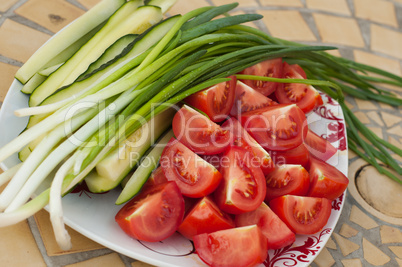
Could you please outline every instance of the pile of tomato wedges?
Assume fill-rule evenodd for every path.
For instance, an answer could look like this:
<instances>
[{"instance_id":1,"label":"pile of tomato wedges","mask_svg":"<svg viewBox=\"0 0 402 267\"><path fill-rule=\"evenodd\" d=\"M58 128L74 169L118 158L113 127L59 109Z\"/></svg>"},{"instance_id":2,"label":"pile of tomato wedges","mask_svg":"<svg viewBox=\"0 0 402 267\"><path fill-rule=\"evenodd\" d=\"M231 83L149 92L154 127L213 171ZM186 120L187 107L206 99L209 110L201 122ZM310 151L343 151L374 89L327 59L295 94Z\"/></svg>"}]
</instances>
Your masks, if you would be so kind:
<instances>
[{"instance_id":1,"label":"pile of tomato wedges","mask_svg":"<svg viewBox=\"0 0 402 267\"><path fill-rule=\"evenodd\" d=\"M173 119L172 128L175 135L166 146L161 157L159 167L155 169L140 193L124 206L116 216L116 221L125 232L136 239L153 242L163 240L177 231L194 242L196 252L205 263L211 266L256 266L266 259L268 249L277 249L293 244L296 234L312 234L318 232L327 224L331 211L331 202L342 194L348 185L348 179L339 170L325 162L338 152L329 142L308 129L306 114L323 104L320 94L311 85L265 82L258 80L236 80L236 76L230 76L231 80L214 86L188 97ZM244 70L240 74L284 78L307 79L303 69L297 65L290 65L279 58L260 63Z\"/></svg>"}]
</instances>

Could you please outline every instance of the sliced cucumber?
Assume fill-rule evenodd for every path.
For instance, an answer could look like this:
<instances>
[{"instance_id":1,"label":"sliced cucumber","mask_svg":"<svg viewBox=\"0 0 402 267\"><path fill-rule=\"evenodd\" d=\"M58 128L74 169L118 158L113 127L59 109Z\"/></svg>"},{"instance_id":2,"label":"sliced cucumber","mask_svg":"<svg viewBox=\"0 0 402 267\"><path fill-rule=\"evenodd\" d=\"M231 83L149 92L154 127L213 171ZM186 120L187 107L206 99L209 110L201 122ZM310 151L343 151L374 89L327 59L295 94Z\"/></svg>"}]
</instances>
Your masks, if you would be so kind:
<instances>
[{"instance_id":1,"label":"sliced cucumber","mask_svg":"<svg viewBox=\"0 0 402 267\"><path fill-rule=\"evenodd\" d=\"M118 186L121 181L117 180L113 181L109 179L99 175L96 171L97 170L92 170L85 178L85 182L88 187L89 191L93 193L101 193L106 192Z\"/></svg>"},{"instance_id":2,"label":"sliced cucumber","mask_svg":"<svg viewBox=\"0 0 402 267\"><path fill-rule=\"evenodd\" d=\"M63 62L62 62L44 69L39 71L38 74L43 75L41 76L46 76L46 77L53 73L54 72L65 63Z\"/></svg>"},{"instance_id":3,"label":"sliced cucumber","mask_svg":"<svg viewBox=\"0 0 402 267\"><path fill-rule=\"evenodd\" d=\"M175 4L177 0L150 0L147 5L151 5L158 6L162 9L162 13L164 14Z\"/></svg>"},{"instance_id":4,"label":"sliced cucumber","mask_svg":"<svg viewBox=\"0 0 402 267\"><path fill-rule=\"evenodd\" d=\"M38 50L31 57L17 72L15 76L17 80L24 84L36 73L44 67L53 59L77 41L97 27L109 18L126 0L103 0L83 15L64 28L64 30L55 35L52 39L47 42ZM56 64L54 63L49 66Z\"/></svg>"},{"instance_id":5,"label":"sliced cucumber","mask_svg":"<svg viewBox=\"0 0 402 267\"><path fill-rule=\"evenodd\" d=\"M172 130L169 130L150 151L147 156L143 158L141 162L128 181L116 201L117 206L126 202L136 195L141 189L151 174L158 164L160 158L164 149L164 145L168 143L168 142L174 135Z\"/></svg>"},{"instance_id":6,"label":"sliced cucumber","mask_svg":"<svg viewBox=\"0 0 402 267\"><path fill-rule=\"evenodd\" d=\"M31 94L45 79L46 81L47 76L42 75L38 73L35 73L30 80L26 83L25 84L21 90L22 93L27 94Z\"/></svg>"}]
</instances>

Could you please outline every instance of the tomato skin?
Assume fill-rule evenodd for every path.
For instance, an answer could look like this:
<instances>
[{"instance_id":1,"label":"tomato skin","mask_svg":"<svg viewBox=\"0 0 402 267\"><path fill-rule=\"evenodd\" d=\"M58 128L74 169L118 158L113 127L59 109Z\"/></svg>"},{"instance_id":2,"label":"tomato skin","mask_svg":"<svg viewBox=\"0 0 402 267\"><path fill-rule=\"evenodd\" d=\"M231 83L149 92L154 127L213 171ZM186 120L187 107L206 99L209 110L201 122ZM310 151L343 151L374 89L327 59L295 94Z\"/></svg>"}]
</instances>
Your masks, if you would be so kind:
<instances>
[{"instance_id":1,"label":"tomato skin","mask_svg":"<svg viewBox=\"0 0 402 267\"><path fill-rule=\"evenodd\" d=\"M255 225L251 226L248 226L223 230L207 234L202 234L194 236L194 243L196 251L200 258L208 265L214 267L251 267L261 263L267 258L267 242L266 237L262 234L260 229Z\"/></svg>"},{"instance_id":2,"label":"tomato skin","mask_svg":"<svg viewBox=\"0 0 402 267\"><path fill-rule=\"evenodd\" d=\"M310 178L309 174L305 168L300 165L282 165L277 167L275 170L266 176L266 181L267 187L265 201L268 202L273 199L287 194L292 195L304 196L308 193L310 182Z\"/></svg>"},{"instance_id":3,"label":"tomato skin","mask_svg":"<svg viewBox=\"0 0 402 267\"><path fill-rule=\"evenodd\" d=\"M311 154L317 158L322 159L320 160L326 161L334 155L336 154L337 150L329 141L314 133L313 131L309 130L305 140L304 141L306 147Z\"/></svg>"},{"instance_id":4,"label":"tomato skin","mask_svg":"<svg viewBox=\"0 0 402 267\"><path fill-rule=\"evenodd\" d=\"M223 177L222 181L214 193L215 197L215 202L221 210L231 214L238 214L256 209L263 201L266 193L265 178L261 169L257 166L258 162L248 150L240 147L231 146L222 156L222 163L220 171Z\"/></svg>"},{"instance_id":5,"label":"tomato skin","mask_svg":"<svg viewBox=\"0 0 402 267\"><path fill-rule=\"evenodd\" d=\"M331 200L325 198L321 198L301 196L286 195L274 199L269 202L269 206L294 233L299 234L307 234L305 235L313 234L321 230L326 225L331 213Z\"/></svg>"},{"instance_id":6,"label":"tomato skin","mask_svg":"<svg viewBox=\"0 0 402 267\"><path fill-rule=\"evenodd\" d=\"M143 241L154 242L160 241L165 239L172 235L175 232L182 221L184 214L184 201L179 189L175 182L166 182L146 189L123 206L115 216L116 221L125 233L132 237Z\"/></svg>"},{"instance_id":7,"label":"tomato skin","mask_svg":"<svg viewBox=\"0 0 402 267\"><path fill-rule=\"evenodd\" d=\"M291 164L298 164L302 165L305 169L309 170L309 164L310 154L305 144L303 142L302 144L295 148L289 150L283 151L271 151L269 152L271 156L273 161L276 165Z\"/></svg>"},{"instance_id":8,"label":"tomato skin","mask_svg":"<svg viewBox=\"0 0 402 267\"><path fill-rule=\"evenodd\" d=\"M233 219L228 215L224 212L220 211L216 204L207 196L198 201L195 205L186 215L177 231L187 238L192 240L195 235L207 233L211 233L216 231L234 228L235 226Z\"/></svg>"},{"instance_id":9,"label":"tomato skin","mask_svg":"<svg viewBox=\"0 0 402 267\"><path fill-rule=\"evenodd\" d=\"M238 215L236 215L235 220L236 226L239 227L247 226L256 224L267 238L267 245L268 249L278 249L292 244L295 240L295 235L277 215L263 202L256 210Z\"/></svg>"},{"instance_id":10,"label":"tomato skin","mask_svg":"<svg viewBox=\"0 0 402 267\"><path fill-rule=\"evenodd\" d=\"M228 76L231 80L226 82L220 83L191 95L184 100L184 102L202 111L207 114L210 119L215 122L219 122L224 120L230 112L231 108L233 105L235 97L236 81L237 81L236 76Z\"/></svg>"},{"instance_id":11,"label":"tomato skin","mask_svg":"<svg viewBox=\"0 0 402 267\"><path fill-rule=\"evenodd\" d=\"M158 184L164 183L168 181L165 176L161 167L159 167L152 171L152 172L145 185L143 186L154 186Z\"/></svg>"},{"instance_id":12,"label":"tomato skin","mask_svg":"<svg viewBox=\"0 0 402 267\"><path fill-rule=\"evenodd\" d=\"M296 147L302 144L307 134L308 128L306 117L302 110L294 104L280 104L244 113L240 117L240 121L243 126L258 143L268 151L285 151Z\"/></svg>"},{"instance_id":13,"label":"tomato skin","mask_svg":"<svg viewBox=\"0 0 402 267\"><path fill-rule=\"evenodd\" d=\"M322 98L318 92L313 86L304 84L296 83L284 83L280 84L275 92L276 99L283 104L290 103L294 103L298 105L305 113L311 112L314 108L323 104ZM298 64L290 65L284 61L283 74L283 78L302 79L306 79L306 75L302 68Z\"/></svg>"},{"instance_id":14,"label":"tomato skin","mask_svg":"<svg viewBox=\"0 0 402 267\"><path fill-rule=\"evenodd\" d=\"M275 59L267 60L245 69L239 73L249 75L253 75L277 78L282 78L283 74L283 66L281 57ZM278 88L278 83L272 82L266 82L258 80L241 80L242 82L256 90L265 96L272 94Z\"/></svg>"},{"instance_id":15,"label":"tomato skin","mask_svg":"<svg viewBox=\"0 0 402 267\"><path fill-rule=\"evenodd\" d=\"M174 138L172 138L168 143L163 152L160 161L163 172L168 181L175 181L183 195L189 197L197 198L205 196L213 192L217 187L222 179L222 175L215 167L208 163L184 145Z\"/></svg>"},{"instance_id":16,"label":"tomato skin","mask_svg":"<svg viewBox=\"0 0 402 267\"><path fill-rule=\"evenodd\" d=\"M341 172L333 166L321 160L311 156L310 163L310 171L311 181L310 189L308 193L309 196L318 197L325 197L331 200L333 200L340 196L346 189L350 180Z\"/></svg>"},{"instance_id":17,"label":"tomato skin","mask_svg":"<svg viewBox=\"0 0 402 267\"><path fill-rule=\"evenodd\" d=\"M172 129L177 139L197 154L209 155L222 153L230 145L230 136L228 132L223 130L219 125L213 122L205 116L198 112L188 106L184 105L175 115L172 122Z\"/></svg>"},{"instance_id":18,"label":"tomato skin","mask_svg":"<svg viewBox=\"0 0 402 267\"><path fill-rule=\"evenodd\" d=\"M234 103L230 112L230 116L237 117L241 115L241 114L245 112L254 110L268 106L276 105L277 103L244 83L240 81L237 81L236 86L235 94Z\"/></svg>"}]
</instances>

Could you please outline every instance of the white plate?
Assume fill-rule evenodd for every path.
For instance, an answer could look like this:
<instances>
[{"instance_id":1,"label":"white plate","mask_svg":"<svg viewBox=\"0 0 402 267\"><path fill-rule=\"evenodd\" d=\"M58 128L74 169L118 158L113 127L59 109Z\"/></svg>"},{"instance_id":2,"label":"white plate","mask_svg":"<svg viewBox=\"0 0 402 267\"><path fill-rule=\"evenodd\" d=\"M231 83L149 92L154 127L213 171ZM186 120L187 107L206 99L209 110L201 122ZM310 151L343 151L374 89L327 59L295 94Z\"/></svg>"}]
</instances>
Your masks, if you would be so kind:
<instances>
[{"instance_id":1,"label":"white plate","mask_svg":"<svg viewBox=\"0 0 402 267\"><path fill-rule=\"evenodd\" d=\"M156 266L206 266L194 252L193 244L188 240L177 234L162 242L153 243L141 242L127 236L114 221L114 216L121 207L114 204L119 194L119 189L103 194L92 194L84 189L77 189L62 199L66 224L87 237L113 250L125 255ZM299 235L293 245L282 249L269 251L267 259L263 266L308 266L314 259L325 245L333 230L339 218L343 206L344 194L339 198L334 200L331 215L327 224L322 231L314 235ZM348 161L345 126L342 113L338 104L324 95L323 97L326 104L308 115L309 126L316 134L327 136L338 149L338 153L331 158L328 162L335 166L347 176ZM13 115L14 110L27 106L28 97L20 92L22 86L18 81L14 81L0 110L0 148L18 135L25 128L27 118L18 118ZM18 156L14 155L0 164L0 166L5 170L19 163Z\"/></svg>"}]
</instances>

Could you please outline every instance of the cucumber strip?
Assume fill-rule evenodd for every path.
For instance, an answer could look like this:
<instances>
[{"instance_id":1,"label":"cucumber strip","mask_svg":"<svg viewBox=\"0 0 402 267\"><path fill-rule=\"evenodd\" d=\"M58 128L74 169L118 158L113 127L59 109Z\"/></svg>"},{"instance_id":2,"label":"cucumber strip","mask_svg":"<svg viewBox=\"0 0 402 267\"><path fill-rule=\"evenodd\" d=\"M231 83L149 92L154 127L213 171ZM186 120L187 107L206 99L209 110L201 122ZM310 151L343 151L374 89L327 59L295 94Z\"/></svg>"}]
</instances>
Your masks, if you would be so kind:
<instances>
[{"instance_id":1,"label":"cucumber strip","mask_svg":"<svg viewBox=\"0 0 402 267\"><path fill-rule=\"evenodd\" d=\"M158 164L159 160L161 156L165 146L168 142L174 135L172 130L169 130L152 149L147 156L143 159L138 167L130 178L116 201L116 204L119 205L124 203L131 199L134 195L138 194L142 187Z\"/></svg>"},{"instance_id":2,"label":"cucumber strip","mask_svg":"<svg viewBox=\"0 0 402 267\"><path fill-rule=\"evenodd\" d=\"M50 61L71 45L101 24L111 16L125 1L123 0L103 0L87 12L67 26L50 40L47 42L38 50L30 58L16 73L15 78L24 84L36 73L46 65Z\"/></svg>"},{"instance_id":3,"label":"cucumber strip","mask_svg":"<svg viewBox=\"0 0 402 267\"><path fill-rule=\"evenodd\" d=\"M42 75L38 73L35 73L32 77L31 79L26 82L21 90L22 93L27 94L31 94L42 82L46 80L47 76Z\"/></svg>"},{"instance_id":4,"label":"cucumber strip","mask_svg":"<svg viewBox=\"0 0 402 267\"><path fill-rule=\"evenodd\" d=\"M44 69L39 71L38 74L43 75L41 76L46 76L46 77L53 73L54 72L65 63L63 62L62 62Z\"/></svg>"},{"instance_id":5,"label":"cucumber strip","mask_svg":"<svg viewBox=\"0 0 402 267\"><path fill-rule=\"evenodd\" d=\"M147 5L159 6L161 9L163 14L164 14L175 4L177 0L151 0Z\"/></svg>"}]
</instances>

